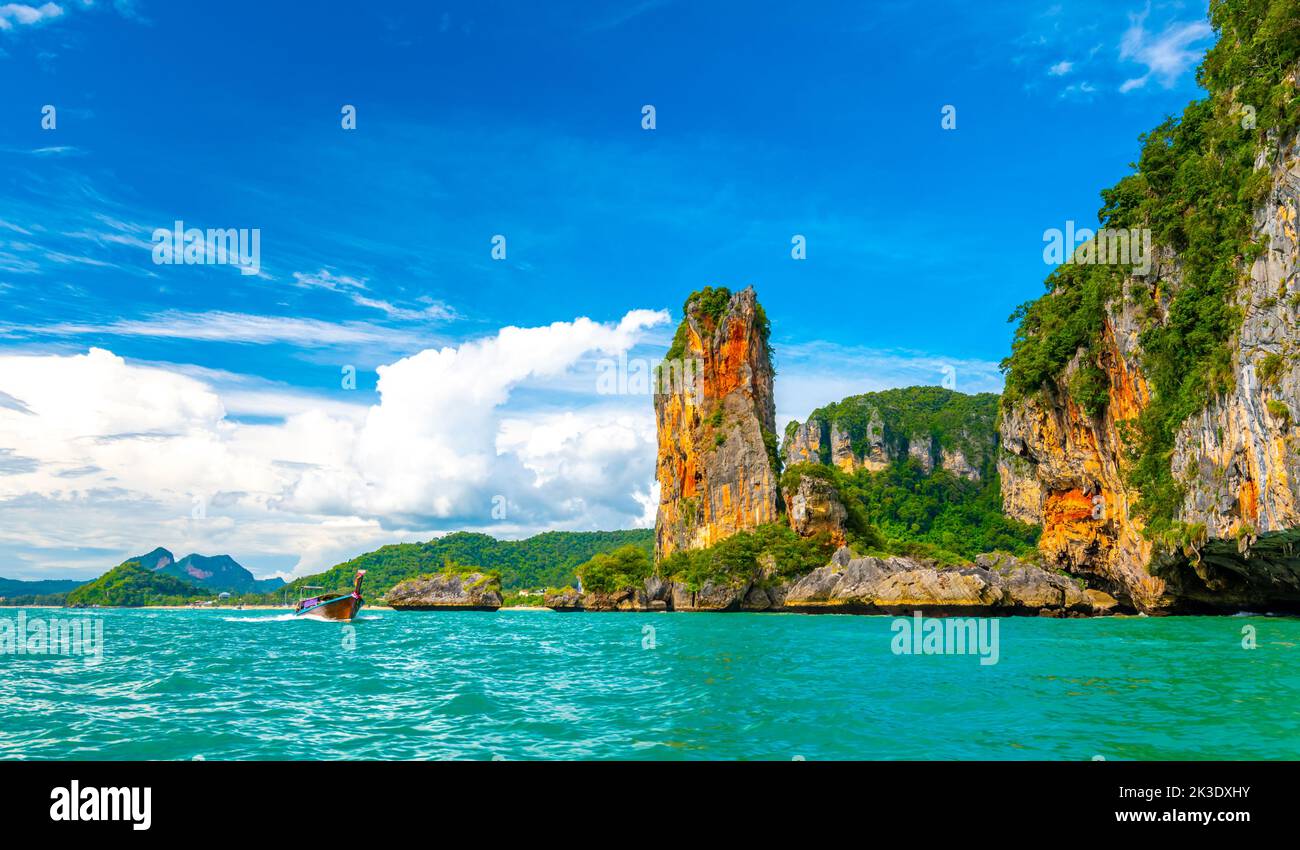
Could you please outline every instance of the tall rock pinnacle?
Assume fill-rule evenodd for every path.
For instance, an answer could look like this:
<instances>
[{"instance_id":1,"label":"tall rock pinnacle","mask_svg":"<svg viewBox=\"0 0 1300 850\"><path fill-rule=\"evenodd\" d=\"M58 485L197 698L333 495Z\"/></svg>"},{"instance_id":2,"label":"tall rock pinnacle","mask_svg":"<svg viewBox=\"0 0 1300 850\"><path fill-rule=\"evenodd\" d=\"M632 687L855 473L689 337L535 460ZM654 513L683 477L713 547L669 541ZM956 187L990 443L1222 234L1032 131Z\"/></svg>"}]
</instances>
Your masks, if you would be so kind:
<instances>
[{"instance_id":1,"label":"tall rock pinnacle","mask_svg":"<svg viewBox=\"0 0 1300 850\"><path fill-rule=\"evenodd\" d=\"M739 531L777 520L779 507L773 378L766 317L751 286L734 294L724 288L707 288L690 296L683 308L683 318L661 371L654 401L658 436L657 478L661 487L656 525L656 558L662 558L680 550L704 548Z\"/></svg>"}]
</instances>

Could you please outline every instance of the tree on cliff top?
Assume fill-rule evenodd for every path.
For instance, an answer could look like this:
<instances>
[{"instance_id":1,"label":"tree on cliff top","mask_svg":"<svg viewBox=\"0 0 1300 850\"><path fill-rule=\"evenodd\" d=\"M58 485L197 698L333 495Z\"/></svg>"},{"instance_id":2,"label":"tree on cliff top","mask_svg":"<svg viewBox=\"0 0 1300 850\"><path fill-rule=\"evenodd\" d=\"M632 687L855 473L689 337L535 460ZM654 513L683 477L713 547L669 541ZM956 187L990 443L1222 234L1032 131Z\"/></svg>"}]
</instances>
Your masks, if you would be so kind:
<instances>
[{"instance_id":1,"label":"tree on cliff top","mask_svg":"<svg viewBox=\"0 0 1300 850\"><path fill-rule=\"evenodd\" d=\"M665 360L677 360L685 357L688 337L688 318L691 314L693 307L696 314L707 319L706 327L710 332L715 330L726 314L733 294L727 287L706 287L690 294L682 305L682 319L678 326L669 349L665 356ZM756 318L760 335L766 349L769 367L773 365L774 355L770 342L770 322L764 309L755 297Z\"/></svg>"},{"instance_id":2,"label":"tree on cliff top","mask_svg":"<svg viewBox=\"0 0 1300 850\"><path fill-rule=\"evenodd\" d=\"M644 549L634 546L625 546L611 552L598 554L575 569L584 589L589 592L608 593L618 592L626 588L639 586L655 572L652 558Z\"/></svg>"}]
</instances>

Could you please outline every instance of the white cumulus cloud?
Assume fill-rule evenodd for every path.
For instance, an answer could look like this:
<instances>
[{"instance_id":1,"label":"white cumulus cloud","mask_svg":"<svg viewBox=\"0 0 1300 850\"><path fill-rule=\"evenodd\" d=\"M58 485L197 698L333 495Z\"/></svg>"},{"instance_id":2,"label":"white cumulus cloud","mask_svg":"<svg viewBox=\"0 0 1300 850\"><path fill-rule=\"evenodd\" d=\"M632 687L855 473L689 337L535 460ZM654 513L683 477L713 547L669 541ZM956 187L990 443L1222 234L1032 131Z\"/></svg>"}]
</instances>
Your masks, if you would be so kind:
<instances>
[{"instance_id":1,"label":"white cumulus cloud","mask_svg":"<svg viewBox=\"0 0 1300 850\"><path fill-rule=\"evenodd\" d=\"M238 559L270 558L296 574L318 569L379 545L467 526L518 534L551 528L629 527L652 518L655 436L649 396L598 397L594 383L586 397L567 396L566 409L537 410L511 404L512 393L572 374L593 358L617 356L631 349L669 316L663 311L635 310L615 324L580 319L532 328L507 327L488 337L423 351L378 368L378 404L351 404L334 394L315 399L299 390L234 386L224 398L214 376L192 367L132 363L102 348L75 355L24 354L0 357L0 445L7 461L0 468L0 553L31 564L27 574L89 560L81 549L92 543L107 552L98 570L159 544L178 552L230 553ZM270 421L243 422L230 414L250 411L275 415ZM506 506L505 517L492 513L498 502Z\"/></svg>"}]
</instances>

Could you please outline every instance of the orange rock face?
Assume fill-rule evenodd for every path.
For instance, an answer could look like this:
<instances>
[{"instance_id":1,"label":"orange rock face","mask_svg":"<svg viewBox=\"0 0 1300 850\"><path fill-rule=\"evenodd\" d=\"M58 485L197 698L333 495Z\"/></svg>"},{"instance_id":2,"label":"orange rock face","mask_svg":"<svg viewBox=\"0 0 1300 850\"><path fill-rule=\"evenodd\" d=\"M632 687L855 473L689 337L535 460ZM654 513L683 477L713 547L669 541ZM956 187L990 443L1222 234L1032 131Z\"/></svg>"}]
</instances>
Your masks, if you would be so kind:
<instances>
[{"instance_id":1,"label":"orange rock face","mask_svg":"<svg viewBox=\"0 0 1300 850\"><path fill-rule=\"evenodd\" d=\"M1208 606L1280 605L1300 609L1300 430L1292 422L1300 413L1300 355L1294 330L1300 318L1300 237L1295 226L1300 205L1300 144L1296 140L1274 166L1273 189L1254 216L1255 237L1269 249L1256 257L1239 281L1232 300L1243 310L1242 324L1233 337L1232 388L1207 399L1204 409L1185 420L1176 431L1169 468L1183 495L1175 516L1193 542L1155 553L1132 509L1138 494L1127 489L1125 429L1149 403L1151 390L1141 370L1140 332L1144 321L1159 321L1179 294L1180 259L1166 249L1155 267L1154 292L1134 302L1131 288L1107 306L1098 364L1108 378L1107 408L1099 418L1087 415L1069 395L1070 378L1079 367L1078 358L1036 395L1004 407L1000 431L1005 452L999 463L1005 512L1016 518L1044 525L1039 548L1051 563L1096 578L1109 592L1151 612L1188 602ZM1086 515L1081 495L1096 500Z\"/></svg>"},{"instance_id":2,"label":"orange rock face","mask_svg":"<svg viewBox=\"0 0 1300 850\"><path fill-rule=\"evenodd\" d=\"M1039 397L1022 400L1004 411L1000 428L1005 453L999 463L1005 513L1015 518L1043 525L1039 548L1051 564L1091 578L1114 595L1143 610L1154 610L1167 605L1164 582L1147 572L1152 550L1131 510L1139 495L1126 487L1122 466L1125 455L1123 433L1128 422L1138 415L1149 401L1149 387L1136 362L1138 328L1135 318L1123 314L1105 325L1102 356L1109 381L1108 408L1100 418L1091 416L1071 398L1066 388L1079 363L1071 362L1061 380L1043 390Z\"/></svg>"},{"instance_id":3,"label":"orange rock face","mask_svg":"<svg viewBox=\"0 0 1300 850\"><path fill-rule=\"evenodd\" d=\"M827 482L809 475L800 476L797 488L784 490L782 494L787 511L787 515L791 529L802 537L812 537L820 534L825 535L836 549L847 544L846 527L847 511L834 487Z\"/></svg>"},{"instance_id":4,"label":"orange rock face","mask_svg":"<svg viewBox=\"0 0 1300 850\"><path fill-rule=\"evenodd\" d=\"M773 460L775 421L773 377L761 311L752 287L731 295L720 315L708 315L697 298L688 303L683 320L685 347L682 357L695 362L682 373L695 376L693 384L654 396L658 439L657 477L661 488L656 525L656 558L662 558L681 550L707 547L739 531L778 519L779 501Z\"/></svg>"}]
</instances>

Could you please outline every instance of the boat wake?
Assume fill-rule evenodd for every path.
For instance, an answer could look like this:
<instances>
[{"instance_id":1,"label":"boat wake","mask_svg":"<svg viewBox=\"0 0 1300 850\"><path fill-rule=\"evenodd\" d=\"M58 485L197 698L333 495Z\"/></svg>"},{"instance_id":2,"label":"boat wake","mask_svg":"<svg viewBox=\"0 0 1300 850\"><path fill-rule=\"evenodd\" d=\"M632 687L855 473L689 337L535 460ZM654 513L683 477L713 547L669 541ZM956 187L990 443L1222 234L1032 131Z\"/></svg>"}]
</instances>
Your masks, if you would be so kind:
<instances>
[{"instance_id":1,"label":"boat wake","mask_svg":"<svg viewBox=\"0 0 1300 850\"><path fill-rule=\"evenodd\" d=\"M224 621L238 623L257 623L294 621L331 622L293 614L280 614L282 615L259 616L225 616L220 619ZM362 621L382 620L383 616L379 614L356 616L353 620Z\"/></svg>"},{"instance_id":2,"label":"boat wake","mask_svg":"<svg viewBox=\"0 0 1300 850\"><path fill-rule=\"evenodd\" d=\"M227 622L246 623L291 621L297 619L301 619L292 614L281 614L283 615L259 616L247 616L243 617L231 616L227 616L220 618Z\"/></svg>"}]
</instances>

